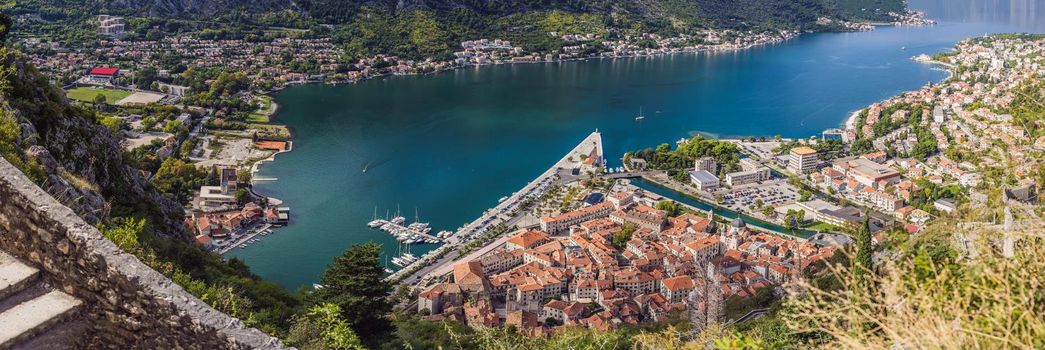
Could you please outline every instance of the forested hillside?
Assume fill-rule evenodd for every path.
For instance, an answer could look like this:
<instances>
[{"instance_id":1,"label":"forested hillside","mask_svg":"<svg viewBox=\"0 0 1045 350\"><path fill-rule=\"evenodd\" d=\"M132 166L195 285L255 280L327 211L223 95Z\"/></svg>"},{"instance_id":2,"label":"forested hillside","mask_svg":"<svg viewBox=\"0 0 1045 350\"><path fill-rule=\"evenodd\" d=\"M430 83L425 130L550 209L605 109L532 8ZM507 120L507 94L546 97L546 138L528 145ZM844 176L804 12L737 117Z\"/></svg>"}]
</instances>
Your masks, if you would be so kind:
<instances>
[{"instance_id":1,"label":"forested hillside","mask_svg":"<svg viewBox=\"0 0 1045 350\"><path fill-rule=\"evenodd\" d=\"M200 15L208 16L229 14L229 12L265 13L288 10L330 25L352 22L358 14L376 11L395 15L419 9L430 10L440 14L468 11L484 16L504 16L534 11L560 10L571 13L605 14L619 12L650 20L698 20L714 21L721 25L736 24L743 22L779 21L788 22L810 15L820 15L851 19L878 19L889 12L902 12L905 7L903 0L628 0L620 1L598 0L591 1L569 0L428 0L396 1L324 0L104 0L73 1L64 0L28 0L6 5L24 10L40 11L43 16L74 16L107 13L129 15L166 17L182 16L188 18Z\"/></svg>"},{"instance_id":2,"label":"forested hillside","mask_svg":"<svg viewBox=\"0 0 1045 350\"><path fill-rule=\"evenodd\" d=\"M273 29L298 29L293 35L331 38L343 46L352 58L381 54L392 54L409 58L447 58L461 41L485 38L509 40L531 52L560 48L563 43L548 33L594 34L605 40L613 40L626 35L654 33L666 36L693 33L707 28L749 30L831 30L816 23L822 17L854 21L887 21L893 18L888 14L905 12L905 3L901 0L596 0L423 0L401 1L317 0L93 0L87 1L29 0L9 3L3 12L23 19L15 27L16 33L48 37L68 44L97 42L87 22L97 14L128 15L132 39L154 40L166 35L194 32L209 38L258 38L275 35Z\"/></svg>"}]
</instances>

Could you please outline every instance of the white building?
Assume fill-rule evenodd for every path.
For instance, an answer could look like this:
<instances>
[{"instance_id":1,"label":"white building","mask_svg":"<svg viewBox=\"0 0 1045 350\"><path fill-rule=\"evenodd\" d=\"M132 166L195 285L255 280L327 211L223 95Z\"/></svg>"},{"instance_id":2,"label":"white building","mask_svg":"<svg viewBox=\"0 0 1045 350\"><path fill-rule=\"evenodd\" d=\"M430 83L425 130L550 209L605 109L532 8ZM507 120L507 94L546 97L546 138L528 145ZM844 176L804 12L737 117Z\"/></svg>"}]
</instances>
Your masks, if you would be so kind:
<instances>
[{"instance_id":1,"label":"white building","mask_svg":"<svg viewBox=\"0 0 1045 350\"><path fill-rule=\"evenodd\" d=\"M740 161L743 171L726 174L725 179L726 183L731 187L760 182L769 180L771 177L770 169L751 159L745 158Z\"/></svg>"},{"instance_id":2,"label":"white building","mask_svg":"<svg viewBox=\"0 0 1045 350\"><path fill-rule=\"evenodd\" d=\"M713 157L703 157L695 160L694 165L694 171L706 171L713 174L717 173L717 163Z\"/></svg>"},{"instance_id":3,"label":"white building","mask_svg":"<svg viewBox=\"0 0 1045 350\"><path fill-rule=\"evenodd\" d=\"M175 96L185 96L190 89L186 86L173 85L160 82L158 85L159 91ZM149 88L147 87L141 87L144 88Z\"/></svg>"},{"instance_id":4,"label":"white building","mask_svg":"<svg viewBox=\"0 0 1045 350\"><path fill-rule=\"evenodd\" d=\"M697 171L693 171L689 172L692 183L696 186L698 190L705 191L712 191L716 190L719 186L719 180L716 176L709 172L705 170L701 170Z\"/></svg>"},{"instance_id":5,"label":"white building","mask_svg":"<svg viewBox=\"0 0 1045 350\"><path fill-rule=\"evenodd\" d=\"M807 146L800 146L794 148L790 151L788 167L797 173L805 173L816 169L819 162L817 151Z\"/></svg>"},{"instance_id":6,"label":"white building","mask_svg":"<svg viewBox=\"0 0 1045 350\"><path fill-rule=\"evenodd\" d=\"M99 34L115 37L118 37L124 35L126 28L126 21L123 17L104 15L99 15L98 18L99 24L98 28Z\"/></svg>"},{"instance_id":7,"label":"white building","mask_svg":"<svg viewBox=\"0 0 1045 350\"><path fill-rule=\"evenodd\" d=\"M200 203L201 207L210 208L216 208L235 204L236 201L233 195L227 194L221 186L202 186L200 189Z\"/></svg>"},{"instance_id":8,"label":"white building","mask_svg":"<svg viewBox=\"0 0 1045 350\"><path fill-rule=\"evenodd\" d=\"M945 112L943 106L935 106L933 112L933 122L939 124L943 123L945 115Z\"/></svg>"}]
</instances>

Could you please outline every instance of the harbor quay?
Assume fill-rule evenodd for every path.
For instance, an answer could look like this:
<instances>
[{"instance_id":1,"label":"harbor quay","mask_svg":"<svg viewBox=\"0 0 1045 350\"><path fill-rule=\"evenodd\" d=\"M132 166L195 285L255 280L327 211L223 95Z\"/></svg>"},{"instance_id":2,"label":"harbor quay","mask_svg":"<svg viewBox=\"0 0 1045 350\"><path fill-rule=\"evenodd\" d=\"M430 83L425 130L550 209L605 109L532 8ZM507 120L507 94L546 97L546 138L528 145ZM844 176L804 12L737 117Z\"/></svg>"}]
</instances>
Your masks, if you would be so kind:
<instances>
[{"instance_id":1,"label":"harbor quay","mask_svg":"<svg viewBox=\"0 0 1045 350\"><path fill-rule=\"evenodd\" d=\"M490 238L483 236L501 223L510 227L523 220L526 214L518 211L525 202L539 198L552 186L566 178L570 178L586 171L593 171L604 165L602 135L597 129L586 137L552 166L519 190L510 195L500 199L498 204L485 212L479 217L458 229L455 233L444 239L445 244L438 248L427 253L408 265L386 277L386 280L406 284L418 282L423 278L428 279L443 275L447 269L452 269L453 264L457 259L448 254L477 241ZM485 246L496 246L497 240ZM479 252L487 248L480 246Z\"/></svg>"}]
</instances>

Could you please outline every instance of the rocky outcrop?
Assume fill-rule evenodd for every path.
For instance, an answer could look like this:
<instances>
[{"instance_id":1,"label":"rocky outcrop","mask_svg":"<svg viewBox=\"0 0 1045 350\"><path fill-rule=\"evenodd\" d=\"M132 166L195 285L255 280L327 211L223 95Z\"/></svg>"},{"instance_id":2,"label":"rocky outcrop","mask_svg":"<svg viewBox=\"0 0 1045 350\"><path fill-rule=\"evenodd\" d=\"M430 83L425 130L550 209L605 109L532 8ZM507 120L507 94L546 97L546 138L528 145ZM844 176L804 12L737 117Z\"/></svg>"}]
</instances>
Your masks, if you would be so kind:
<instances>
[{"instance_id":1,"label":"rocky outcrop","mask_svg":"<svg viewBox=\"0 0 1045 350\"><path fill-rule=\"evenodd\" d=\"M165 234L185 237L182 227L179 223L184 215L181 206L160 194L136 170L125 163L120 139L94 120L94 115L80 107L70 105L61 90L53 86L31 66L26 64L18 54L7 54L3 65L11 68L13 76L8 79L11 89L0 97L0 108L17 120L22 132L19 148L31 159L42 166L46 175L41 187L90 223L98 223L107 216L114 207L149 213L151 218L168 229Z\"/></svg>"}]
</instances>

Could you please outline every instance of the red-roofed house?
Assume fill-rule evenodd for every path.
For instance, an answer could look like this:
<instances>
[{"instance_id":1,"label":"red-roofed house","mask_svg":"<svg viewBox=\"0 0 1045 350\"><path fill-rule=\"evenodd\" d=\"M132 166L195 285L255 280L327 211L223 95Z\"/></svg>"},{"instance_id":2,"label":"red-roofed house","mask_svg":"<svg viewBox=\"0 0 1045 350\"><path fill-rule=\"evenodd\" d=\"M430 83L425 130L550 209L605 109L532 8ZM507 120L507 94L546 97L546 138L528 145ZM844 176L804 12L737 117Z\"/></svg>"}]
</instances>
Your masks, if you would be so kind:
<instances>
[{"instance_id":1,"label":"red-roofed house","mask_svg":"<svg viewBox=\"0 0 1045 350\"><path fill-rule=\"evenodd\" d=\"M482 270L481 262L476 261L472 261L455 264L453 273L455 283L458 284L463 292L468 293L482 294L489 291L489 282Z\"/></svg>"},{"instance_id":2,"label":"red-roofed house","mask_svg":"<svg viewBox=\"0 0 1045 350\"><path fill-rule=\"evenodd\" d=\"M90 81L97 83L111 83L118 77L119 73L119 68L107 67L96 67L89 72L88 77Z\"/></svg>"},{"instance_id":3,"label":"red-roofed house","mask_svg":"<svg viewBox=\"0 0 1045 350\"><path fill-rule=\"evenodd\" d=\"M195 237L195 241L197 244L205 249L211 249L213 246L213 242L211 237L205 234L200 234Z\"/></svg>"},{"instance_id":4,"label":"red-roofed house","mask_svg":"<svg viewBox=\"0 0 1045 350\"><path fill-rule=\"evenodd\" d=\"M547 233L534 230L530 230L510 238L506 243L505 247L507 250L530 249L550 241Z\"/></svg>"},{"instance_id":5,"label":"red-roofed house","mask_svg":"<svg viewBox=\"0 0 1045 350\"><path fill-rule=\"evenodd\" d=\"M668 300L672 302L676 302L683 301L689 294L693 290L694 286L692 278L688 274L675 277L667 278L662 280L661 283L660 293Z\"/></svg>"},{"instance_id":6,"label":"red-roofed house","mask_svg":"<svg viewBox=\"0 0 1045 350\"><path fill-rule=\"evenodd\" d=\"M462 305L462 297L460 288L457 284L443 283L433 286L418 295L418 311L428 310L430 314L440 314L446 306L458 306Z\"/></svg>"}]
</instances>

